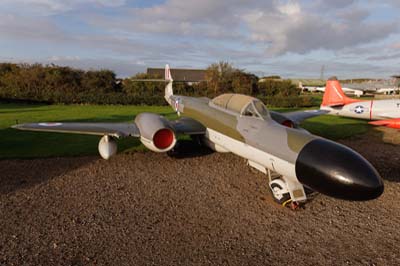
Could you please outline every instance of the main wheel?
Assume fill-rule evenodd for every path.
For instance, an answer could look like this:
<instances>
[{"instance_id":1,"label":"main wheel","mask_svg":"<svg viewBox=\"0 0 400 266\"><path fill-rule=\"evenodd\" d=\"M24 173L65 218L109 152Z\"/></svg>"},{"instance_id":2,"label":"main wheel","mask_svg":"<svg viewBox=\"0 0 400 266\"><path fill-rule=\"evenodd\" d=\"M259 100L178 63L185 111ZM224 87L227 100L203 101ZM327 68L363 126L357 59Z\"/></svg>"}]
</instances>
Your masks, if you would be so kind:
<instances>
[{"instance_id":1,"label":"main wheel","mask_svg":"<svg viewBox=\"0 0 400 266\"><path fill-rule=\"evenodd\" d=\"M287 203L290 202L291 199L289 191L284 181L280 179L275 179L271 181L269 185L274 201L282 205Z\"/></svg>"}]
</instances>

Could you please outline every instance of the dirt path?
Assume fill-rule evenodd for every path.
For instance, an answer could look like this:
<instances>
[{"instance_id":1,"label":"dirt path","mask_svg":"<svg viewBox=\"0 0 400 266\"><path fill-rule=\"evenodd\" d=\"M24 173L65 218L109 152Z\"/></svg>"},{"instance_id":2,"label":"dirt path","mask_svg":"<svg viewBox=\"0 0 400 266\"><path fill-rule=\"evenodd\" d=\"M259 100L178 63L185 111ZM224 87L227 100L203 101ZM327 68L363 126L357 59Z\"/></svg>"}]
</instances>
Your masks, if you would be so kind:
<instances>
[{"instance_id":1,"label":"dirt path","mask_svg":"<svg viewBox=\"0 0 400 266\"><path fill-rule=\"evenodd\" d=\"M400 240L400 147L380 142L377 134L369 134L361 138L343 141L348 145L360 152L374 164L385 180L385 193L377 200L366 202L346 202L319 195L302 210L294 212L276 205L270 199L266 177L249 169L243 159L229 154L206 154L196 157L179 159L149 152L119 155L106 162L95 157L0 161L0 265L239 265L400 265L400 253L398 247Z\"/></svg>"}]
</instances>

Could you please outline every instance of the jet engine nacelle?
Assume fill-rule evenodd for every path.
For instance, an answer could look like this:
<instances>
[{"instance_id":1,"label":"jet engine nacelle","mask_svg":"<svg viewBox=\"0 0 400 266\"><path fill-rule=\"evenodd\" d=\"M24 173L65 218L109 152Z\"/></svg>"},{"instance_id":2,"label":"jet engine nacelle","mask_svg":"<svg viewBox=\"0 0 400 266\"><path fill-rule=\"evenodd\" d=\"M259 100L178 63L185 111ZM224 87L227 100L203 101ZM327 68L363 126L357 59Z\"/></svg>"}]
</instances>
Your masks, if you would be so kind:
<instances>
[{"instance_id":1,"label":"jet engine nacelle","mask_svg":"<svg viewBox=\"0 0 400 266\"><path fill-rule=\"evenodd\" d=\"M141 113L135 118L135 122L140 132L141 137L140 138L141 142L149 149L156 152L165 152L171 150L175 146L176 142L176 136L174 131L170 125L169 121L165 118L159 115L151 113Z\"/></svg>"},{"instance_id":2,"label":"jet engine nacelle","mask_svg":"<svg viewBox=\"0 0 400 266\"><path fill-rule=\"evenodd\" d=\"M100 154L103 159L108 160L109 158L117 153L117 144L116 140L113 137L106 135L101 138L101 139L98 146L98 150Z\"/></svg>"}]
</instances>

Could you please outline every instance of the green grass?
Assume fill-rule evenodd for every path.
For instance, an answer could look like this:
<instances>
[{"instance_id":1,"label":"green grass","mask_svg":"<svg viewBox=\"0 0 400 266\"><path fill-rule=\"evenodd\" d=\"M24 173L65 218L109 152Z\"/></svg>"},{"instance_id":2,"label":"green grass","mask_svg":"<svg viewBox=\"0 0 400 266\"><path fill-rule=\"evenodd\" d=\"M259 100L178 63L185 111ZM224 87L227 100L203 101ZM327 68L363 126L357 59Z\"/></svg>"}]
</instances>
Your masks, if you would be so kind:
<instances>
[{"instance_id":1,"label":"green grass","mask_svg":"<svg viewBox=\"0 0 400 266\"><path fill-rule=\"evenodd\" d=\"M366 120L360 120L348 118L334 116L328 115L322 115L324 116L315 117L307 120L302 123L301 126L309 131L314 134L320 136L333 140L345 139L346 138L366 133L372 126L369 125Z\"/></svg>"},{"instance_id":2,"label":"green grass","mask_svg":"<svg viewBox=\"0 0 400 266\"><path fill-rule=\"evenodd\" d=\"M170 107L144 106L110 106L88 105L37 105L15 104L0 104L0 159L11 158L24 158L85 155L96 155L99 136L53 133L20 131L9 128L16 123L39 122L52 122L56 121L67 122L83 122L88 121L97 122L113 122L132 121L137 114L143 112L152 112L164 115L169 119L173 119L177 117ZM366 121L335 117L333 116L321 116L305 121L302 126L313 133L334 140L340 139L364 133L368 130L369 126ZM133 151L145 149L138 139L132 138L118 140L119 151ZM297 109L276 108L273 110L282 111L293 111Z\"/></svg>"}]
</instances>

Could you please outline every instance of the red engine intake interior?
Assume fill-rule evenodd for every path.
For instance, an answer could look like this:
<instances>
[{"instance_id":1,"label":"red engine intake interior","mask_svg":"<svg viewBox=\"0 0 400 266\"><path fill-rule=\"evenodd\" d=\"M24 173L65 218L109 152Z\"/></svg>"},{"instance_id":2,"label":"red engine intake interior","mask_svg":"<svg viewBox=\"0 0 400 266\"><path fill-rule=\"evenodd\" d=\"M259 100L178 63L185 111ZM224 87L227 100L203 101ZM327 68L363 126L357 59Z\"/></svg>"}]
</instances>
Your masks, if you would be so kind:
<instances>
[{"instance_id":1,"label":"red engine intake interior","mask_svg":"<svg viewBox=\"0 0 400 266\"><path fill-rule=\"evenodd\" d=\"M160 149L161 150L165 149L169 147L173 144L174 140L174 133L172 130L165 128L163 129L161 129L156 132L153 138L153 142L156 148Z\"/></svg>"},{"instance_id":2,"label":"red engine intake interior","mask_svg":"<svg viewBox=\"0 0 400 266\"><path fill-rule=\"evenodd\" d=\"M285 126L290 128L294 128L294 123L290 120L286 120L281 123L281 124Z\"/></svg>"}]
</instances>

